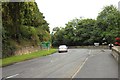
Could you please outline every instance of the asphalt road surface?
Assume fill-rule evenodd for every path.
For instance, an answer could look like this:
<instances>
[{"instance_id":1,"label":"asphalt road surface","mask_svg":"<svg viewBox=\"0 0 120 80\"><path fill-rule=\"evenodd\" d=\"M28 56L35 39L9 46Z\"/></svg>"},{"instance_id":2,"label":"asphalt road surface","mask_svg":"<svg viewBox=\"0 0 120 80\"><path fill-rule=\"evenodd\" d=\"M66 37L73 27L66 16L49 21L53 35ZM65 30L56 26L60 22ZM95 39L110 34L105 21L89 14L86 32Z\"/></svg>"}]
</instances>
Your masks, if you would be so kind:
<instances>
[{"instance_id":1,"label":"asphalt road surface","mask_svg":"<svg viewBox=\"0 0 120 80\"><path fill-rule=\"evenodd\" d=\"M111 51L107 49L103 50L104 49L68 49L70 50L66 53L57 53L50 55L34 59L17 63L6 67L2 68L2 77L13 78L118 78L118 65L117 63L111 54Z\"/></svg>"}]
</instances>

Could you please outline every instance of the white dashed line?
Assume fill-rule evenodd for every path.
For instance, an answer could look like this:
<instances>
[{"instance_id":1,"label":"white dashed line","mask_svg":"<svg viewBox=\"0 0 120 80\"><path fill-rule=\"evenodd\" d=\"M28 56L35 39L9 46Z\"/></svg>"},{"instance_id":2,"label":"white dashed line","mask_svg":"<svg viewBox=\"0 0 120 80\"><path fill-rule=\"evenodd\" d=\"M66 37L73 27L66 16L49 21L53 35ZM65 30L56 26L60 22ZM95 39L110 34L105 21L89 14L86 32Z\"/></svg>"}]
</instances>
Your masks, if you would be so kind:
<instances>
[{"instance_id":1,"label":"white dashed line","mask_svg":"<svg viewBox=\"0 0 120 80\"><path fill-rule=\"evenodd\" d=\"M90 56L91 51L90 49L89 54Z\"/></svg>"}]
</instances>

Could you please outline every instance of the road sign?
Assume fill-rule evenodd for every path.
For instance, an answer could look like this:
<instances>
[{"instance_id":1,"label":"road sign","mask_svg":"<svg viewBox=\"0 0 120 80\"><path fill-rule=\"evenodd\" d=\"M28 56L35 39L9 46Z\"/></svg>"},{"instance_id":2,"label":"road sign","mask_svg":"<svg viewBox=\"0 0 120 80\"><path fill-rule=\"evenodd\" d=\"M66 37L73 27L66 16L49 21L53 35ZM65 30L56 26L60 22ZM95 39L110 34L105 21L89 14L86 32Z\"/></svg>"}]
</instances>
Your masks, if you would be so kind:
<instances>
[{"instance_id":1,"label":"road sign","mask_svg":"<svg viewBox=\"0 0 120 80\"><path fill-rule=\"evenodd\" d=\"M49 49L50 47L50 42L42 42L42 48L45 49Z\"/></svg>"}]
</instances>

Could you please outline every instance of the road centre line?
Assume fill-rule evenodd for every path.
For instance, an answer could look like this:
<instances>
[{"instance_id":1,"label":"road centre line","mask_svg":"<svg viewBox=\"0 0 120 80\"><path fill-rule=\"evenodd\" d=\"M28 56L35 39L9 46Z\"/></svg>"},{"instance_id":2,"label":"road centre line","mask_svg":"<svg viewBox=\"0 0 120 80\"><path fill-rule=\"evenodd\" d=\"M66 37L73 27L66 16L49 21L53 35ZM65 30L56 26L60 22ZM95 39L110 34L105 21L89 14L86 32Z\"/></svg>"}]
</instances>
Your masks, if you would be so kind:
<instances>
[{"instance_id":1,"label":"road centre line","mask_svg":"<svg viewBox=\"0 0 120 80\"><path fill-rule=\"evenodd\" d=\"M89 56L90 54L92 50L90 50L89 52Z\"/></svg>"},{"instance_id":2,"label":"road centre line","mask_svg":"<svg viewBox=\"0 0 120 80\"><path fill-rule=\"evenodd\" d=\"M81 68L77 68L79 69L75 72L77 73L73 73L75 74L71 77L74 78L84 65L88 59L89 55L84 61L80 67ZM90 55L91 51L91 49L88 54Z\"/></svg>"},{"instance_id":3,"label":"road centre line","mask_svg":"<svg viewBox=\"0 0 120 80\"><path fill-rule=\"evenodd\" d=\"M85 63L88 59L88 57L87 57L80 67L77 71L72 77L73 78L74 78L84 65Z\"/></svg>"}]
</instances>

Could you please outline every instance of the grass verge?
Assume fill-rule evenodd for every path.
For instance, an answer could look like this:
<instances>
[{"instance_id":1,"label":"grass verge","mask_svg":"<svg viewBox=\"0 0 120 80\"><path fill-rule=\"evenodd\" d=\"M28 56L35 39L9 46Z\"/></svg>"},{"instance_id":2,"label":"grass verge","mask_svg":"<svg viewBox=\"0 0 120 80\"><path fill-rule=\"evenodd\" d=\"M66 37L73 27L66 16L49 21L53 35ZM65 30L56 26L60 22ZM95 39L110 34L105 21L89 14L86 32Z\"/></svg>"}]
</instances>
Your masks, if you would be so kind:
<instances>
[{"instance_id":1,"label":"grass verge","mask_svg":"<svg viewBox=\"0 0 120 80\"><path fill-rule=\"evenodd\" d=\"M0 62L2 62L2 64L0 64L0 67L5 67L3 66L11 65L11 64L23 61L35 58L48 55L55 53L57 50L55 49L50 49L49 51L47 50L42 50L28 54L21 55L9 57L8 58L0 59Z\"/></svg>"}]
</instances>

